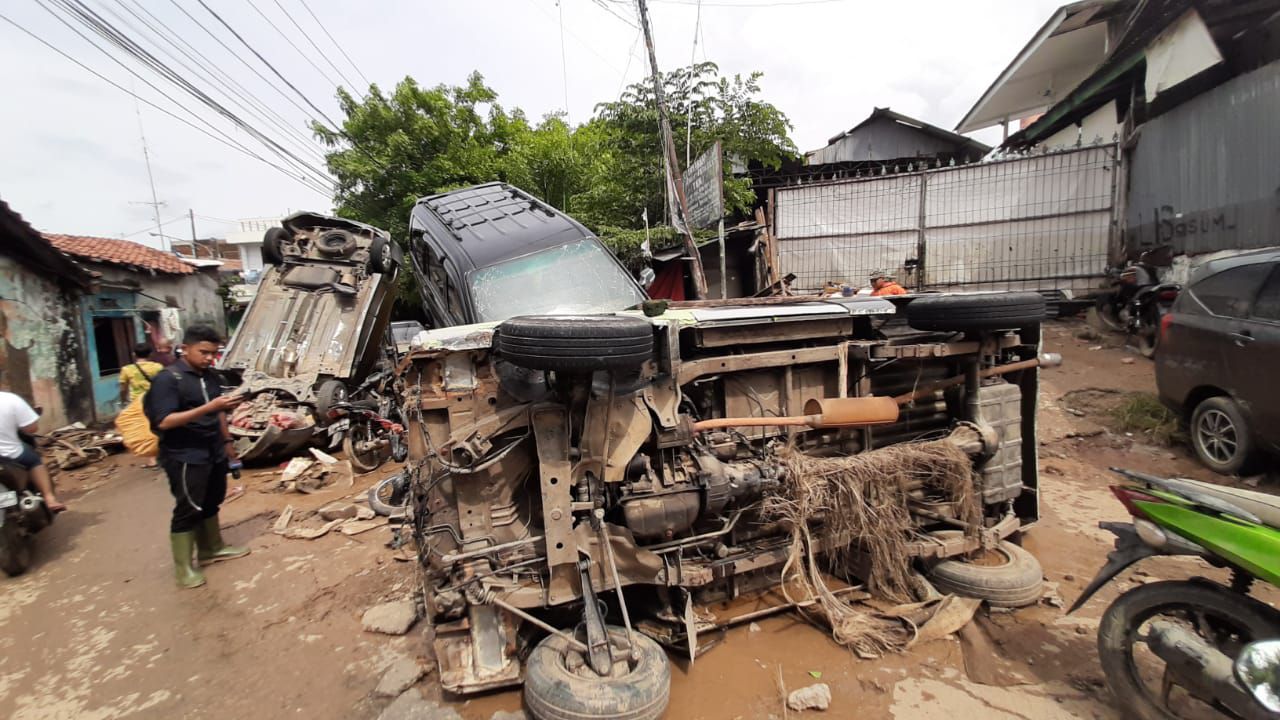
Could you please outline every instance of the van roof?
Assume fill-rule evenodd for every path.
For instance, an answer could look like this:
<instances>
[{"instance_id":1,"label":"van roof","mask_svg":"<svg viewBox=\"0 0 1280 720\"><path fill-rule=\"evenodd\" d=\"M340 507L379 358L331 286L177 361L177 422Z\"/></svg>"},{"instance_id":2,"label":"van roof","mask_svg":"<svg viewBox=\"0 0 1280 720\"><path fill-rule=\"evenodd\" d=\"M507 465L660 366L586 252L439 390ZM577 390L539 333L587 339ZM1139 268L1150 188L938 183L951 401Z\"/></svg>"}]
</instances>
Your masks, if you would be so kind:
<instances>
[{"instance_id":1,"label":"van roof","mask_svg":"<svg viewBox=\"0 0 1280 720\"><path fill-rule=\"evenodd\" d=\"M469 261L472 268L483 267L592 235L585 227L568 216L516 187L499 181L420 198L414 206L413 216L428 232L442 241L446 237L451 237L458 242L457 248Z\"/></svg>"}]
</instances>

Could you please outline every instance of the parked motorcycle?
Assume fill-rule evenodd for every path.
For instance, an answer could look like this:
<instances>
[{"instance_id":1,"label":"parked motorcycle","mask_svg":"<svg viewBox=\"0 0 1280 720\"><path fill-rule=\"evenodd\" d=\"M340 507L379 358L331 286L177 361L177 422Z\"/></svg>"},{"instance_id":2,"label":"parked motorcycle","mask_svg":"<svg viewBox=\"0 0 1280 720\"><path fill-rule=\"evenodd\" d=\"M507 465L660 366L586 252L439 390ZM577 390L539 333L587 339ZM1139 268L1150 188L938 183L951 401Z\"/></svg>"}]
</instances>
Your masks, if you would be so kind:
<instances>
[{"instance_id":1,"label":"parked motorcycle","mask_svg":"<svg viewBox=\"0 0 1280 720\"><path fill-rule=\"evenodd\" d=\"M1274 718L1280 709L1276 673L1280 668L1280 612L1248 595L1255 580L1280 585L1280 498L1262 493L1182 479L1166 478L1112 468L1128 481L1110 488L1133 518L1131 523L1103 522L1100 526L1117 536L1114 551L1067 613L1076 611L1118 574L1140 560L1155 556L1194 556L1232 571L1229 585L1198 577L1187 581L1163 581L1142 585L1120 595L1105 612L1099 625L1098 649L1105 680L1128 717L1155 720L1192 716L1195 704L1237 718Z\"/></svg>"},{"instance_id":2,"label":"parked motorcycle","mask_svg":"<svg viewBox=\"0 0 1280 720\"><path fill-rule=\"evenodd\" d=\"M1155 267L1145 262L1146 253L1138 261L1128 263L1122 268L1109 268L1107 274L1111 287L1104 293L1098 296L1095 301L1095 309L1100 321L1111 330L1119 332L1128 332L1132 308L1131 302L1136 294L1143 289L1156 285L1159 280Z\"/></svg>"},{"instance_id":3,"label":"parked motorcycle","mask_svg":"<svg viewBox=\"0 0 1280 720\"><path fill-rule=\"evenodd\" d=\"M1127 324L1127 333L1133 338L1138 349L1146 358L1154 357L1159 343L1161 324L1164 318L1170 311L1181 290L1181 285L1176 283L1161 283L1140 288L1132 297L1126 314Z\"/></svg>"},{"instance_id":4,"label":"parked motorcycle","mask_svg":"<svg viewBox=\"0 0 1280 720\"><path fill-rule=\"evenodd\" d=\"M329 423L327 431L330 435L332 447L340 436L342 447L356 470L365 473L375 470L389 458L402 463L408 453L403 422L400 418L400 402L396 384L398 380L390 369L382 369L375 372L350 394L352 400L334 405L329 409Z\"/></svg>"},{"instance_id":5,"label":"parked motorcycle","mask_svg":"<svg viewBox=\"0 0 1280 720\"><path fill-rule=\"evenodd\" d=\"M8 576L17 576L26 571L32 562L35 534L53 522L53 515L48 509L43 498L33 487L28 471L12 461L0 460L0 569Z\"/></svg>"}]
</instances>

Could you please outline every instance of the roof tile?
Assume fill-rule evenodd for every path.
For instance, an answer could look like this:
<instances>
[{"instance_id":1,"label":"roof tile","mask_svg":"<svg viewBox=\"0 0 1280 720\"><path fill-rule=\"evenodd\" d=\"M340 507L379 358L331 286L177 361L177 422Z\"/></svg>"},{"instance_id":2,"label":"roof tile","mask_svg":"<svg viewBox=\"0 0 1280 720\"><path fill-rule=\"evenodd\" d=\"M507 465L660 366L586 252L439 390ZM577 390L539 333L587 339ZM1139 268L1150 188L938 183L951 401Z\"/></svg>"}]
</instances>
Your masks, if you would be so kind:
<instances>
[{"instance_id":1,"label":"roof tile","mask_svg":"<svg viewBox=\"0 0 1280 720\"><path fill-rule=\"evenodd\" d=\"M182 261L175 255L128 240L83 236L43 233L44 237L53 245L64 253L83 260L143 269L165 274L190 274L196 272L196 268Z\"/></svg>"}]
</instances>

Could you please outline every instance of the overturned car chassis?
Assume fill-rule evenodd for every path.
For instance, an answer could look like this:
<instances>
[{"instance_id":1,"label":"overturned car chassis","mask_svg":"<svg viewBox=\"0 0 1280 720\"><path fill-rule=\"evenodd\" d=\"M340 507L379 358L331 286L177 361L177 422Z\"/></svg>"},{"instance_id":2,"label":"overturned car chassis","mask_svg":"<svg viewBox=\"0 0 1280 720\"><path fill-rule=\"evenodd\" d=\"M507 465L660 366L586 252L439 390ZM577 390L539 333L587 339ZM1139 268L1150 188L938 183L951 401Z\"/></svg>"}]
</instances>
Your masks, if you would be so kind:
<instances>
[{"instance_id":1,"label":"overturned car chassis","mask_svg":"<svg viewBox=\"0 0 1280 720\"><path fill-rule=\"evenodd\" d=\"M908 488L914 525L904 546L918 565L992 546L1037 519L1034 417L1039 316L973 322L941 330L937 315L906 327L909 305L871 299L777 307L669 310L661 317L514 318L503 324L436 331L403 362L415 527L442 686L459 694L521 683L531 641L545 632L597 674L608 678L620 656L639 662L641 635L695 653L698 633L714 626L697 607L776 586L791 547L787 525L763 512L765 501L788 483L784 450L823 458L875 453L907 442L948 439L970 456L982 520L968 523L948 500L931 495L923 483ZM822 517L811 520L825 548L849 547L855 539L821 534Z\"/></svg>"}]
</instances>

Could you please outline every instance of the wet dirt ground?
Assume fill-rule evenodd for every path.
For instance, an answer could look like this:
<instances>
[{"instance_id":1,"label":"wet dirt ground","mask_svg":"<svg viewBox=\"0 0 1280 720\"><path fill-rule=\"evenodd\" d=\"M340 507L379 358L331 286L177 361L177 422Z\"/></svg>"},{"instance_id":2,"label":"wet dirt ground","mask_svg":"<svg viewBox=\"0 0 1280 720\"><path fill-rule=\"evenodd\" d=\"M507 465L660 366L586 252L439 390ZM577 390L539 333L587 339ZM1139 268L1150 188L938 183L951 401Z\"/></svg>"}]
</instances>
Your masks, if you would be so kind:
<instances>
[{"instance_id":1,"label":"wet dirt ground","mask_svg":"<svg viewBox=\"0 0 1280 720\"><path fill-rule=\"evenodd\" d=\"M0 578L0 716L16 720L144 718L375 718L390 699L371 696L383 669L400 657L426 657L421 624L401 638L361 632L360 615L374 603L409 596L415 583L414 565L386 546L393 532L383 527L350 538L334 532L314 540L286 539L271 532L271 524L288 503L302 516L335 499L356 496L393 468L314 494L264 492L275 481L251 472L244 478L249 492L223 509L227 540L251 546L250 557L209 567L207 587L188 592L173 588L166 534L171 500L161 474L124 455L63 475L59 484L73 508L39 536L36 565L22 578ZM675 659L669 719L784 718L780 692L822 681L830 686L834 700L825 716L872 718L1116 718L1096 660L1094 635L1099 614L1120 591L1141 582L1218 573L1190 560L1152 560L1105 591L1073 617L1048 603L1010 613L981 611L971 631L880 660L860 660L795 615L779 615L731 630L694 663ZM1111 430L1103 413L1071 392L1088 388L1155 392L1151 362L1120 347L1117 338L1081 339L1082 323L1056 322L1045 326L1045 349L1064 354L1064 367L1044 371L1040 417L1042 521L1024 535L1023 544L1040 558L1051 586L1069 604L1100 565L1112 539L1096 523L1123 519L1124 511L1107 490L1112 465L1224 482L1196 464L1185 447L1158 447ZM442 703L469 720L489 720L496 712L520 709L520 693L510 690L470 699L444 698ZM441 697L430 674L418 685L428 697ZM1259 489L1275 489L1274 481L1263 480Z\"/></svg>"}]
</instances>

